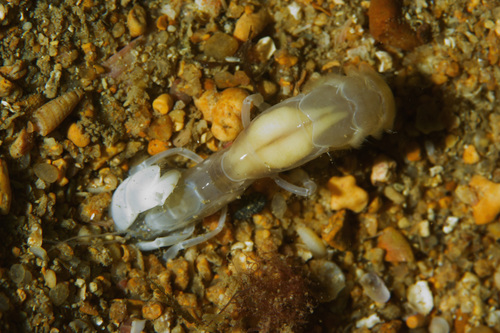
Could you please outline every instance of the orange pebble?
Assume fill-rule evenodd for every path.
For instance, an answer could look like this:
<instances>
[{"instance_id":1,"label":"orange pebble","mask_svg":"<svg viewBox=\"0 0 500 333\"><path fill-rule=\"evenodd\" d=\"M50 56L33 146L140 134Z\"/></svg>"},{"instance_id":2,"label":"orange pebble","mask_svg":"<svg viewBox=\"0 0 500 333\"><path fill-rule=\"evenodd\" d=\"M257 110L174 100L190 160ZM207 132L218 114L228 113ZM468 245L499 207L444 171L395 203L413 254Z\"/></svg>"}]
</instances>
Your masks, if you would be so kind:
<instances>
[{"instance_id":1,"label":"orange pebble","mask_svg":"<svg viewBox=\"0 0 500 333\"><path fill-rule=\"evenodd\" d=\"M223 142L233 141L242 130L243 126L241 120L241 111L244 99L248 96L248 92L246 90L239 88L227 88L222 92L212 113L212 120L213 122L211 130L215 138Z\"/></svg>"},{"instance_id":2,"label":"orange pebble","mask_svg":"<svg viewBox=\"0 0 500 333\"><path fill-rule=\"evenodd\" d=\"M244 42L255 37L262 31L269 21L269 15L266 9L262 9L256 13L246 12L240 17L236 23L235 28L233 32L233 36L243 42Z\"/></svg>"},{"instance_id":3,"label":"orange pebble","mask_svg":"<svg viewBox=\"0 0 500 333\"><path fill-rule=\"evenodd\" d=\"M368 205L368 195L366 191L356 185L356 181L354 177L350 175L343 177L331 177L328 183L328 187L331 193L331 210L349 209L357 213L363 210Z\"/></svg>"},{"instance_id":4,"label":"orange pebble","mask_svg":"<svg viewBox=\"0 0 500 333\"><path fill-rule=\"evenodd\" d=\"M472 208L474 217L476 224L486 224L492 222L500 212L500 184L494 183L483 177L484 176L474 175L468 185L476 192L478 200L476 204Z\"/></svg>"},{"instance_id":5,"label":"orange pebble","mask_svg":"<svg viewBox=\"0 0 500 333\"><path fill-rule=\"evenodd\" d=\"M161 316L163 312L163 308L161 304L159 302L151 301L152 302L147 302L142 308L142 310L143 318L149 320L154 320Z\"/></svg>"},{"instance_id":6,"label":"orange pebble","mask_svg":"<svg viewBox=\"0 0 500 333\"><path fill-rule=\"evenodd\" d=\"M422 157L421 156L421 151L420 146L416 143L410 143L406 153L406 157L408 161L415 162L420 161Z\"/></svg>"},{"instance_id":7,"label":"orange pebble","mask_svg":"<svg viewBox=\"0 0 500 333\"><path fill-rule=\"evenodd\" d=\"M162 31L166 30L169 24L169 19L167 15L163 15L157 18L156 25L158 29Z\"/></svg>"},{"instance_id":8,"label":"orange pebble","mask_svg":"<svg viewBox=\"0 0 500 333\"><path fill-rule=\"evenodd\" d=\"M414 314L416 315L409 316L406 320L406 324L408 328L413 329L423 327L423 326L425 323L425 316L424 316L421 314Z\"/></svg>"},{"instance_id":9,"label":"orange pebble","mask_svg":"<svg viewBox=\"0 0 500 333\"><path fill-rule=\"evenodd\" d=\"M85 147L90 144L90 139L89 135L85 132L83 128L75 123L72 123L68 129L67 138L71 141L77 146L81 148Z\"/></svg>"},{"instance_id":10,"label":"orange pebble","mask_svg":"<svg viewBox=\"0 0 500 333\"><path fill-rule=\"evenodd\" d=\"M475 146L471 145L465 145L463 155L463 159L464 163L469 164L474 164L478 162L479 162L480 158Z\"/></svg>"},{"instance_id":11,"label":"orange pebble","mask_svg":"<svg viewBox=\"0 0 500 333\"><path fill-rule=\"evenodd\" d=\"M173 106L173 99L171 95L167 94L162 94L159 96L153 101L152 106L154 110L155 111L163 115L167 114L172 108Z\"/></svg>"},{"instance_id":12,"label":"orange pebble","mask_svg":"<svg viewBox=\"0 0 500 333\"><path fill-rule=\"evenodd\" d=\"M169 149L169 143L167 142L161 141L157 139L151 139L153 140L149 141L147 150L150 155L152 156Z\"/></svg>"},{"instance_id":13,"label":"orange pebble","mask_svg":"<svg viewBox=\"0 0 500 333\"><path fill-rule=\"evenodd\" d=\"M99 315L99 314L96 308L87 302L83 302L85 303L81 306L80 305L79 311L85 314L92 315L90 316L95 316Z\"/></svg>"},{"instance_id":14,"label":"orange pebble","mask_svg":"<svg viewBox=\"0 0 500 333\"><path fill-rule=\"evenodd\" d=\"M295 65L298 61L298 57L291 55L285 50L281 50L276 53L275 58L276 62L281 65L285 67L291 67Z\"/></svg>"},{"instance_id":15,"label":"orange pebble","mask_svg":"<svg viewBox=\"0 0 500 333\"><path fill-rule=\"evenodd\" d=\"M391 262L414 262L414 257L411 246L406 239L399 231L392 227L388 227L383 230L382 234L378 237L378 247L383 249L386 251L385 260Z\"/></svg>"}]
</instances>

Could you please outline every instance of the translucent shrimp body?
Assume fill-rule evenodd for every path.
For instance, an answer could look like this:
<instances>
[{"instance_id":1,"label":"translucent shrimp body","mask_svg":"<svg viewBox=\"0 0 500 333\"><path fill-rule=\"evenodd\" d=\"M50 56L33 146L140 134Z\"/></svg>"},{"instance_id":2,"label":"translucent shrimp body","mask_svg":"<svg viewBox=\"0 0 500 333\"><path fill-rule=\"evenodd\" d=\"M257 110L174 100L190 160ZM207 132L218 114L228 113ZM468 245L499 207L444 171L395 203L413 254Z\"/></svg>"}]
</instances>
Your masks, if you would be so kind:
<instances>
[{"instance_id":1,"label":"translucent shrimp body","mask_svg":"<svg viewBox=\"0 0 500 333\"><path fill-rule=\"evenodd\" d=\"M325 77L308 92L286 100L268 109L253 120L236 139L229 148L218 152L202 161L194 154L184 149L172 149L150 158L138 166L118 188L113 197L111 212L117 229L145 240L137 244L142 250L149 250L173 245L166 254L167 259L175 256L178 250L201 242L213 236L217 230L190 240L185 241L191 234L197 221L216 212L240 196L254 180L266 177L274 177L278 184L298 194L308 195L314 188L304 179L305 190L287 183L278 177L278 173L298 167L328 151L359 146L367 136L380 136L383 131L391 129L395 114L395 108L392 94L385 81L368 66L349 69L346 76L334 75ZM199 162L195 167L183 170L163 168L164 160L173 154L181 154ZM259 101L260 96L251 95L244 105L242 112L243 118L248 117L251 102ZM224 213L217 229L222 229L225 217Z\"/></svg>"}]
</instances>

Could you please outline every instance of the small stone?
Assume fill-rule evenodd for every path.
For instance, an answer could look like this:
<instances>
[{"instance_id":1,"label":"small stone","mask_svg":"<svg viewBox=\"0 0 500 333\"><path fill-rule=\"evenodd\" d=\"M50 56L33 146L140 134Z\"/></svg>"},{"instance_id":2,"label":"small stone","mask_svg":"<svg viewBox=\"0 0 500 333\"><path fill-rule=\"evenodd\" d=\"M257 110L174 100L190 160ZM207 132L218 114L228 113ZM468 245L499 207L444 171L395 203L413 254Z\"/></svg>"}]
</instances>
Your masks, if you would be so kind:
<instances>
[{"instance_id":1,"label":"small stone","mask_svg":"<svg viewBox=\"0 0 500 333\"><path fill-rule=\"evenodd\" d=\"M161 94L154 100L152 104L153 110L163 115L167 114L171 109L172 111L173 103L173 99L171 95L169 94Z\"/></svg>"},{"instance_id":2,"label":"small stone","mask_svg":"<svg viewBox=\"0 0 500 333\"><path fill-rule=\"evenodd\" d=\"M71 141L78 147L82 148L87 146L91 143L90 137L81 126L76 123L72 123L68 129L67 136L67 138Z\"/></svg>"},{"instance_id":3,"label":"small stone","mask_svg":"<svg viewBox=\"0 0 500 333\"><path fill-rule=\"evenodd\" d=\"M370 180L371 179L371 184L376 185L382 183L387 183L391 178L393 174L396 167L396 162L384 155L382 155L377 157L373 164L372 169Z\"/></svg>"},{"instance_id":4,"label":"small stone","mask_svg":"<svg viewBox=\"0 0 500 333\"><path fill-rule=\"evenodd\" d=\"M246 12L240 17L236 23L235 28L233 32L233 36L243 42L244 42L257 36L265 27L269 21L269 15L266 9L262 9L256 13Z\"/></svg>"},{"instance_id":5,"label":"small stone","mask_svg":"<svg viewBox=\"0 0 500 333\"><path fill-rule=\"evenodd\" d=\"M215 32L205 43L204 48L204 52L208 57L212 57L219 61L223 61L226 57L230 57L234 55L239 48L239 44L237 40L233 37L227 34L220 32Z\"/></svg>"},{"instance_id":6,"label":"small stone","mask_svg":"<svg viewBox=\"0 0 500 333\"><path fill-rule=\"evenodd\" d=\"M150 320L154 320L161 316L163 312L163 306L158 302L154 301L150 301L145 304L142 308L142 314L144 319Z\"/></svg>"},{"instance_id":7,"label":"small stone","mask_svg":"<svg viewBox=\"0 0 500 333\"><path fill-rule=\"evenodd\" d=\"M351 244L353 237L352 227L353 223L350 224L352 212L350 215L347 210L344 209L337 212L329 218L328 223L322 227L322 232L321 236L330 246L341 251L347 250Z\"/></svg>"},{"instance_id":8,"label":"small stone","mask_svg":"<svg viewBox=\"0 0 500 333\"><path fill-rule=\"evenodd\" d=\"M483 177L484 176L474 175L469 184L470 188L475 191L478 199L476 203L472 205L473 214L476 224L480 225L489 223L495 220L495 219L500 212L500 184L494 183Z\"/></svg>"},{"instance_id":9,"label":"small stone","mask_svg":"<svg viewBox=\"0 0 500 333\"><path fill-rule=\"evenodd\" d=\"M334 262L322 259L314 259L309 262L309 266L312 274L318 281L320 285L324 290L320 297L322 302L329 302L337 298L338 294L345 288L346 284L346 279L344 274L342 271Z\"/></svg>"},{"instance_id":10,"label":"small stone","mask_svg":"<svg viewBox=\"0 0 500 333\"><path fill-rule=\"evenodd\" d=\"M226 142L233 141L243 129L241 118L241 111L244 99L249 95L246 90L239 88L227 88L220 95L212 114L212 120L213 122L211 130L215 138L221 141Z\"/></svg>"},{"instance_id":11,"label":"small stone","mask_svg":"<svg viewBox=\"0 0 500 333\"><path fill-rule=\"evenodd\" d=\"M366 273L360 278L359 282L362 286L366 295L370 297L373 301L381 303L386 303L390 298L390 293L383 280L379 276L374 273Z\"/></svg>"},{"instance_id":12,"label":"small stone","mask_svg":"<svg viewBox=\"0 0 500 333\"><path fill-rule=\"evenodd\" d=\"M414 257L411 246L403 235L393 227L387 227L378 238L378 247L383 249L386 251L385 260L391 262L414 262Z\"/></svg>"},{"instance_id":13,"label":"small stone","mask_svg":"<svg viewBox=\"0 0 500 333\"><path fill-rule=\"evenodd\" d=\"M185 290L187 287L190 281L189 265L188 261L183 258L177 258L179 259L170 260L167 264L167 269L173 272L174 278L174 286L181 290Z\"/></svg>"},{"instance_id":14,"label":"small stone","mask_svg":"<svg viewBox=\"0 0 500 333\"><path fill-rule=\"evenodd\" d=\"M137 37L145 33L147 28L146 13L145 9L139 5L135 5L129 12L127 18L127 23L131 37Z\"/></svg>"},{"instance_id":15,"label":"small stone","mask_svg":"<svg viewBox=\"0 0 500 333\"><path fill-rule=\"evenodd\" d=\"M326 248L321 239L313 230L309 228L299 224L296 228L297 233L306 246L311 252L315 258L321 258L327 255Z\"/></svg>"},{"instance_id":16,"label":"small stone","mask_svg":"<svg viewBox=\"0 0 500 333\"><path fill-rule=\"evenodd\" d=\"M361 212L368 204L368 195L366 191L356 185L356 181L354 177L350 175L343 177L331 177L328 183L328 187L331 193L331 209L334 210L349 209L357 213Z\"/></svg>"},{"instance_id":17,"label":"small stone","mask_svg":"<svg viewBox=\"0 0 500 333\"><path fill-rule=\"evenodd\" d=\"M406 325L411 329L415 329L424 326L426 317L424 315L420 314L416 314L409 316L406 320Z\"/></svg>"},{"instance_id":18,"label":"small stone","mask_svg":"<svg viewBox=\"0 0 500 333\"><path fill-rule=\"evenodd\" d=\"M163 115L153 121L147 131L148 135L151 139L155 139L164 142L168 142L172 136L173 130L173 124L171 118L167 115Z\"/></svg>"},{"instance_id":19,"label":"small stone","mask_svg":"<svg viewBox=\"0 0 500 333\"><path fill-rule=\"evenodd\" d=\"M12 195L9 176L7 164L4 160L0 159L0 214L5 215L9 213L10 208L12 199Z\"/></svg>"},{"instance_id":20,"label":"small stone","mask_svg":"<svg viewBox=\"0 0 500 333\"><path fill-rule=\"evenodd\" d=\"M432 293L430 289L427 281L419 281L409 287L407 293L407 297L408 301L415 311L423 315L427 315L430 313L434 306Z\"/></svg>"},{"instance_id":21,"label":"small stone","mask_svg":"<svg viewBox=\"0 0 500 333\"><path fill-rule=\"evenodd\" d=\"M61 282L63 283L58 283L54 288L49 291L49 296L54 304L55 306L59 306L63 304L65 302L69 295L69 287L67 283L65 282Z\"/></svg>"},{"instance_id":22,"label":"small stone","mask_svg":"<svg viewBox=\"0 0 500 333\"><path fill-rule=\"evenodd\" d=\"M480 158L475 146L471 145L465 145L463 155L463 157L462 157L465 164L474 164L478 162L479 162Z\"/></svg>"}]
</instances>

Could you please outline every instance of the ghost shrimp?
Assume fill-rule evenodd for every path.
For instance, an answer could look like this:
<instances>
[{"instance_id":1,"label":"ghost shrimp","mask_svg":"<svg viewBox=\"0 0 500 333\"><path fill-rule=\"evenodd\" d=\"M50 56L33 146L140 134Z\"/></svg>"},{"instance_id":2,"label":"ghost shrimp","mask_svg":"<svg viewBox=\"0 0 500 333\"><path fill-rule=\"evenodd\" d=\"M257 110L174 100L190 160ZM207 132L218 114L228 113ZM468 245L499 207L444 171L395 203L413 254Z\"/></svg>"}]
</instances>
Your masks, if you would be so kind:
<instances>
[{"instance_id":1,"label":"ghost shrimp","mask_svg":"<svg viewBox=\"0 0 500 333\"><path fill-rule=\"evenodd\" d=\"M315 184L304 176L302 187L286 182L278 173L296 168L328 151L359 147L367 136L379 137L383 132L392 129L395 113L395 107L392 92L383 79L368 66L346 69L346 76L331 75L319 80L309 92L297 95L267 109L250 122L250 109L252 104L262 105L262 96L253 94L245 100L242 111L243 130L229 148L219 151L204 160L191 151L179 148L171 149L150 158L131 170L130 176L122 182L113 195L111 213L117 229L142 240L136 244L141 250L151 250L171 246L164 256L166 260L175 257L179 250L198 244L214 236L223 229L225 221L227 204L239 197L255 179L270 177L280 186L298 195L310 195L315 189ZM223 208L217 229L190 239L197 221L216 212ZM165 167L166 159L177 154L190 158L199 164L189 169L174 169Z\"/></svg>"}]
</instances>

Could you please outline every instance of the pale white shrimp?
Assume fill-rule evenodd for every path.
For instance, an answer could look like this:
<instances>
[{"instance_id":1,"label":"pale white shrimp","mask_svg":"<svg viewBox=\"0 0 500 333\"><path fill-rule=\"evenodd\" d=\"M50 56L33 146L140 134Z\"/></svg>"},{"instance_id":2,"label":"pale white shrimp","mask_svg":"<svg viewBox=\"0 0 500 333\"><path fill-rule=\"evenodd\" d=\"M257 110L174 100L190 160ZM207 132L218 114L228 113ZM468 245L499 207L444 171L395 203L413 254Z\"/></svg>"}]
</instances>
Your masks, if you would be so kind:
<instances>
[{"instance_id":1,"label":"pale white shrimp","mask_svg":"<svg viewBox=\"0 0 500 333\"><path fill-rule=\"evenodd\" d=\"M148 159L132 170L130 176L118 187L113 196L111 212L116 228L142 240L136 245L143 250L152 250L171 245L165 256L166 260L175 257L179 250L198 244L216 235L224 226L226 212L222 212L217 229L189 240L197 221L216 212L241 195L254 180L270 176L281 186L299 195L310 195L315 189L315 183L304 178L303 188L286 182L277 175L281 172L296 168L328 151L359 147L367 135L377 137L392 127L395 115L395 107L392 92L383 79L368 66L346 69L346 76L332 75L323 78L310 91L288 99L268 109L259 115L250 123L250 104L262 104L262 97L258 95L249 96L243 105L242 120L245 127L230 147L214 154L204 160L189 150L176 148L165 151ZM171 169L164 167L165 159L176 154L183 155L199 163L190 169Z\"/></svg>"}]
</instances>

